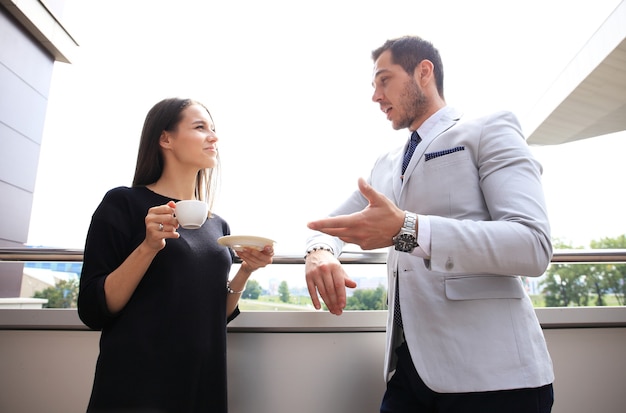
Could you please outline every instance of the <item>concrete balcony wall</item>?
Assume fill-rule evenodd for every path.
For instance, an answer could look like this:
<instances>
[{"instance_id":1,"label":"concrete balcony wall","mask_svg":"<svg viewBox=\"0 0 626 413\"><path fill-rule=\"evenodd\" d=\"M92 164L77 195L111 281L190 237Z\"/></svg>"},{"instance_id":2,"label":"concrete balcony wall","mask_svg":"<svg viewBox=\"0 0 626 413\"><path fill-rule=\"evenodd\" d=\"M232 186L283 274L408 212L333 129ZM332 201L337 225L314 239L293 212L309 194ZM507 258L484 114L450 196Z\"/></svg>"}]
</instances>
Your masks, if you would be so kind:
<instances>
[{"instance_id":1,"label":"concrete balcony wall","mask_svg":"<svg viewBox=\"0 0 626 413\"><path fill-rule=\"evenodd\" d=\"M376 413L384 390L382 370L383 361L385 312L348 312L339 317L319 312L276 313L258 312L244 313L229 326L228 347L230 411L234 413L355 413ZM99 332L89 331L81 324L74 310L5 310L0 313L0 411L15 413L49 412L69 413L84 411L89 396L98 349ZM598 412L609 413L623 412L626 377L626 307L599 308L536 309L553 358L556 372L554 413Z\"/></svg>"}]
</instances>

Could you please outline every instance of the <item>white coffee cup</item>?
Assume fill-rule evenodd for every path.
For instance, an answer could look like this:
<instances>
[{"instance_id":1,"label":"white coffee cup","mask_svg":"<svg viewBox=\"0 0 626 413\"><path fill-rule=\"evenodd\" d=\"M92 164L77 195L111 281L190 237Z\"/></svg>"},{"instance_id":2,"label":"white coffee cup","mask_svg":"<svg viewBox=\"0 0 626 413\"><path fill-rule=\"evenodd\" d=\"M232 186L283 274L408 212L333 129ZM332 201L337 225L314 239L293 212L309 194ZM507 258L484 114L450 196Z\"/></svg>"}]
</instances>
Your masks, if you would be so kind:
<instances>
[{"instance_id":1,"label":"white coffee cup","mask_svg":"<svg viewBox=\"0 0 626 413\"><path fill-rule=\"evenodd\" d=\"M175 212L175 216L182 227L186 229L197 229L201 227L207 219L208 213L208 205L206 202L198 200L184 200L176 202Z\"/></svg>"}]
</instances>

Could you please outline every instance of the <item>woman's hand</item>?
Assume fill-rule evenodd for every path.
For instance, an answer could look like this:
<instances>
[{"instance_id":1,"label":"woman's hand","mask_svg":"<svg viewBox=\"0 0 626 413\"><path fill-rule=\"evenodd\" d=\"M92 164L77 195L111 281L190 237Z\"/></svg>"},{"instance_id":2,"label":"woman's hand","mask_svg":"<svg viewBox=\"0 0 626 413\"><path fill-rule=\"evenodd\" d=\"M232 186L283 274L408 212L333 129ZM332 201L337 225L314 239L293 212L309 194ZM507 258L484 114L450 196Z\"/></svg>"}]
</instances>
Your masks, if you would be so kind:
<instances>
[{"instance_id":1,"label":"woman's hand","mask_svg":"<svg viewBox=\"0 0 626 413\"><path fill-rule=\"evenodd\" d=\"M244 248L235 252L242 260L241 268L251 273L258 269L266 266L272 263L274 254L273 246L267 244L261 251L254 248Z\"/></svg>"},{"instance_id":2,"label":"woman's hand","mask_svg":"<svg viewBox=\"0 0 626 413\"><path fill-rule=\"evenodd\" d=\"M229 283L230 287L234 292L227 294L227 314L230 316L236 308L242 293L245 289L246 284L252 272L271 263L272 263L274 253L273 246L267 244L261 251L254 248L244 248L236 252L238 256L242 259L242 264L234 277Z\"/></svg>"},{"instance_id":3,"label":"woman's hand","mask_svg":"<svg viewBox=\"0 0 626 413\"><path fill-rule=\"evenodd\" d=\"M164 248L166 244L166 239L171 238L177 238L181 235L176 231L179 227L178 222L174 216L175 206L175 202L171 201L166 204L150 208L145 218L146 232L145 244L150 248L158 251Z\"/></svg>"}]
</instances>

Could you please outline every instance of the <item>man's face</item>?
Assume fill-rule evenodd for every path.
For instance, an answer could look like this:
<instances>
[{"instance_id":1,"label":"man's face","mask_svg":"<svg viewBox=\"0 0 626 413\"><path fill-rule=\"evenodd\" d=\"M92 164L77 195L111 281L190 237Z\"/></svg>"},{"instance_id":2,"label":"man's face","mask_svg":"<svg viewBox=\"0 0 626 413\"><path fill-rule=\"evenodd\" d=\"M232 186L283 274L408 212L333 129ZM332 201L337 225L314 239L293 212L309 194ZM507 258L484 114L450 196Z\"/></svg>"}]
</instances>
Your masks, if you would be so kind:
<instances>
[{"instance_id":1,"label":"man's face","mask_svg":"<svg viewBox=\"0 0 626 413\"><path fill-rule=\"evenodd\" d=\"M372 100L380 105L381 110L387 115L387 119L391 121L393 128L397 130L411 127L415 123L427 112L428 99L416 81L414 76L408 74L400 65L392 63L391 51L387 50L381 54L374 64L373 83L374 91Z\"/></svg>"}]
</instances>

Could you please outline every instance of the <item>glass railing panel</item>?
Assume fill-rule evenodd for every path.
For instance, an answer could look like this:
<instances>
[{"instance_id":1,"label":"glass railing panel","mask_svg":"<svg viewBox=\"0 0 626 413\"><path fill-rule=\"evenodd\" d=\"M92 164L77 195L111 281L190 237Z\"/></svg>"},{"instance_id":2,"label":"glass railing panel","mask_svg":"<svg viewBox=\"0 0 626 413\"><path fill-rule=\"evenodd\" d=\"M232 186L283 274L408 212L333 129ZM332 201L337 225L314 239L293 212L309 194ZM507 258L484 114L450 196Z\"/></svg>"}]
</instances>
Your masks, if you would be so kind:
<instances>
[{"instance_id":1,"label":"glass railing panel","mask_svg":"<svg viewBox=\"0 0 626 413\"><path fill-rule=\"evenodd\" d=\"M548 270L540 277L522 277L522 281L535 307L612 306L624 306L626 291L626 249L597 249L593 250L556 250ZM35 248L0 248L0 308L75 308L83 256L81 250ZM272 266L260 269L253 274L242 296L241 307L242 311L314 311L304 279L304 261L302 256L277 255ZM386 274L386 252L345 252L340 258L350 277L357 282L357 289L348 289L348 301L346 310L386 310L387 279ZM234 263L232 273L236 272L240 263Z\"/></svg>"}]
</instances>

